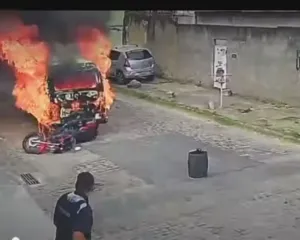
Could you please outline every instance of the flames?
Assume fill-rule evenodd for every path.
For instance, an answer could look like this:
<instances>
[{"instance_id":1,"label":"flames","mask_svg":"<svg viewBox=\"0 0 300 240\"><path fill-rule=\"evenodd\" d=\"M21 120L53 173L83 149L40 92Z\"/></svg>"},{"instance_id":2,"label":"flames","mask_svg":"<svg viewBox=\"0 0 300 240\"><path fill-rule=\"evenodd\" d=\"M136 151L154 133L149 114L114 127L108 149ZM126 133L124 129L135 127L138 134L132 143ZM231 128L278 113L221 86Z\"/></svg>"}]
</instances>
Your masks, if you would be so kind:
<instances>
[{"instance_id":1,"label":"flames","mask_svg":"<svg viewBox=\"0 0 300 240\"><path fill-rule=\"evenodd\" d=\"M48 62L50 56L48 47L45 43L37 41L38 34L38 30L36 26L25 26L20 22L15 21L13 31L0 34L0 44L1 58L7 60L9 65L13 68L16 78L16 82L13 91L16 101L16 106L21 109L31 114L36 118L38 122L44 125L50 125L51 123L59 121L55 105L51 104L47 92L47 87L46 82Z\"/></svg>"},{"instance_id":2,"label":"flames","mask_svg":"<svg viewBox=\"0 0 300 240\"><path fill-rule=\"evenodd\" d=\"M38 40L38 28L35 26L26 26L18 20L14 20L13 30L0 33L0 58L7 61L9 65L13 68L16 78L16 82L13 91L16 101L15 106L31 114L37 119L38 123L44 126L51 126L52 123L60 122L58 106L50 102L48 94L48 89L46 80L48 75L48 69L50 57L50 53L49 46L44 42ZM78 29L77 42L78 46L83 57L94 62L98 67L104 80L104 98L100 99L99 103L104 105L102 107L108 110L114 101L115 96L107 79L106 74L110 67L111 63L110 59L107 57L112 46L106 36L96 29L85 27Z\"/></svg>"},{"instance_id":3,"label":"flames","mask_svg":"<svg viewBox=\"0 0 300 240\"><path fill-rule=\"evenodd\" d=\"M115 98L115 95L112 90L106 75L109 70L111 66L111 61L109 57L108 58L111 48L111 44L104 34L97 29L88 27L79 27L77 33L77 43L82 56L87 59L95 63L98 67L102 75L104 87L104 102L103 102L105 109L109 110Z\"/></svg>"}]
</instances>

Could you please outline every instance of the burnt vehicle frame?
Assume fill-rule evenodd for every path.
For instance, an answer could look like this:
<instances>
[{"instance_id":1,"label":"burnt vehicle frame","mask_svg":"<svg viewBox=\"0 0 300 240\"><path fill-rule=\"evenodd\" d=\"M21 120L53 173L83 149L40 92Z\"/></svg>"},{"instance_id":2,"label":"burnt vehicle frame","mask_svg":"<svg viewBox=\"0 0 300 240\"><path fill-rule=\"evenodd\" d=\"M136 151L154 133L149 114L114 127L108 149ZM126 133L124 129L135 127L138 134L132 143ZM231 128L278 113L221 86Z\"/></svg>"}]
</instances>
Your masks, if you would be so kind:
<instances>
[{"instance_id":1,"label":"burnt vehicle frame","mask_svg":"<svg viewBox=\"0 0 300 240\"><path fill-rule=\"evenodd\" d=\"M57 105L59 109L59 114L60 122L47 127L39 124L39 132L30 133L23 139L22 147L26 153L39 154L46 152L50 152L59 153L71 150L77 142L91 141L97 137L99 123L107 123L107 112L105 108L105 103L103 79L101 73L93 62L79 58L71 61L63 62L53 61L50 66L49 71L49 77L47 78L48 92L51 103ZM67 87L57 87L65 84L63 80L66 76L72 83ZM71 79L78 77L82 77L81 82L76 80ZM85 76L90 76L88 84ZM79 83L78 87L73 87Z\"/></svg>"}]
</instances>

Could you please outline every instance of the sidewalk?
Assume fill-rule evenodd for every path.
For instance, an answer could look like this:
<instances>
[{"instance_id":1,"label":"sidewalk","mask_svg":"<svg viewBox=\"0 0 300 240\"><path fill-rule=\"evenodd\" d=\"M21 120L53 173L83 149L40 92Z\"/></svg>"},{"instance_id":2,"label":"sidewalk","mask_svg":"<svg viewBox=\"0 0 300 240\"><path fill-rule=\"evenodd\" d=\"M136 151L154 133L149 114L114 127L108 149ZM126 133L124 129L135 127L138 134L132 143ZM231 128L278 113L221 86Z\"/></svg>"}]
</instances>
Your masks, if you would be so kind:
<instances>
[{"instance_id":1,"label":"sidewalk","mask_svg":"<svg viewBox=\"0 0 300 240\"><path fill-rule=\"evenodd\" d=\"M0 208L1 226L0 224L1 239L6 240L10 240L15 236L20 238L20 240L53 240L55 231L51 219L44 214L44 213L35 202L29 195L26 190L22 185L18 185L9 174L7 174L6 170L0 168Z\"/></svg>"},{"instance_id":2,"label":"sidewalk","mask_svg":"<svg viewBox=\"0 0 300 240\"><path fill-rule=\"evenodd\" d=\"M223 108L219 110L219 91L215 89L208 89L189 84L183 84L172 82L143 84L141 88L135 89L130 89L125 86L114 86L118 91L127 94L153 102L174 107L179 108L205 116L225 125L232 125L256 131L265 134L288 140L293 142L300 143L300 108L291 107L285 104L263 102L236 96L224 96L223 101ZM209 101L214 101L215 110L210 110L208 106Z\"/></svg>"}]
</instances>

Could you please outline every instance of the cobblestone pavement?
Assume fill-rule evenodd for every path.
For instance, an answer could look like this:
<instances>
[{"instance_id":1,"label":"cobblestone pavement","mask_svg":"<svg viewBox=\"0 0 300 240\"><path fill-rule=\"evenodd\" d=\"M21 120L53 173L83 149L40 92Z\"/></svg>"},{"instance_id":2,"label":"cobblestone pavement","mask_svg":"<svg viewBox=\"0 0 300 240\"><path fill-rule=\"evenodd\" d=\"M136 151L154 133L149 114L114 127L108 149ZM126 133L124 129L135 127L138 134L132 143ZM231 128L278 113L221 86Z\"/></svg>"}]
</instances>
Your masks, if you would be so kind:
<instances>
[{"instance_id":1,"label":"cobblestone pavement","mask_svg":"<svg viewBox=\"0 0 300 240\"><path fill-rule=\"evenodd\" d=\"M143 84L141 88L131 90L149 95L158 98L179 103L201 109L208 109L208 103L213 101L216 113L231 119L233 121L237 121L254 127L258 129L269 130L278 134L298 138L300 129L299 120L299 116L300 110L299 106L292 106L282 103L267 101L261 101L236 95L230 96L225 95L223 98L223 108L219 109L219 98L220 98L218 90L199 87L192 84L181 84L174 82L165 82L161 79L157 79L154 83L147 84ZM174 97L169 93L174 93Z\"/></svg>"},{"instance_id":2,"label":"cobblestone pavement","mask_svg":"<svg viewBox=\"0 0 300 240\"><path fill-rule=\"evenodd\" d=\"M32 156L23 154L19 148L6 148L14 160L2 162L17 176L23 172L30 172L40 180L42 184L27 188L41 208L51 215L55 201L59 195L72 189L76 172L88 170L94 173L98 187L91 197L91 203L94 209L95 219L95 239L101 238L109 240L122 239L204 239L208 240L219 239L227 240L238 239L278 239L295 240L300 238L300 209L299 164L300 148L294 145L283 144L276 140L238 129L227 127L178 111L165 108L119 94L119 98L111 112L109 123L100 127L99 136L96 141L84 144L81 152L52 155ZM210 173L208 179L192 180L186 176L186 165L187 151L198 146L208 149L210 160ZM7 143L16 142L14 135L5 135L2 141Z\"/></svg>"}]
</instances>

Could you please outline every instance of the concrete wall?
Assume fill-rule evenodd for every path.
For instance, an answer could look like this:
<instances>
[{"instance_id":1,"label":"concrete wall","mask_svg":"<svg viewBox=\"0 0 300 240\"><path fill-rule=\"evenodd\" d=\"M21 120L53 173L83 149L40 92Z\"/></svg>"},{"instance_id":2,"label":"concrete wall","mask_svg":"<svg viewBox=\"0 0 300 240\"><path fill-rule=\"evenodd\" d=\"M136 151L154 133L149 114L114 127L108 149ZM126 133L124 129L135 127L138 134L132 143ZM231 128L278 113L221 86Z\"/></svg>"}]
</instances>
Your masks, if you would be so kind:
<instances>
[{"instance_id":1,"label":"concrete wall","mask_svg":"<svg viewBox=\"0 0 300 240\"><path fill-rule=\"evenodd\" d=\"M265 28L200 25L176 25L169 23L163 27L160 23L156 23L155 40L150 42L146 41L145 27L139 24L132 22L129 28L129 43L143 44L151 49L158 63L168 76L187 82L198 82L200 79L206 86L212 86L212 79L210 75L212 74L212 60L214 39L228 39L228 74L232 74L228 87L238 94L256 97L263 99L272 99L289 103L300 105L300 75L296 68L296 52L300 47L300 28L279 27ZM233 53L237 53L237 59L232 58Z\"/></svg>"},{"instance_id":2,"label":"concrete wall","mask_svg":"<svg viewBox=\"0 0 300 240\"><path fill-rule=\"evenodd\" d=\"M109 30L109 36L111 43L112 41L113 46L122 45L122 41L123 25L124 11L110 11L110 19L108 23L107 23Z\"/></svg>"}]
</instances>

